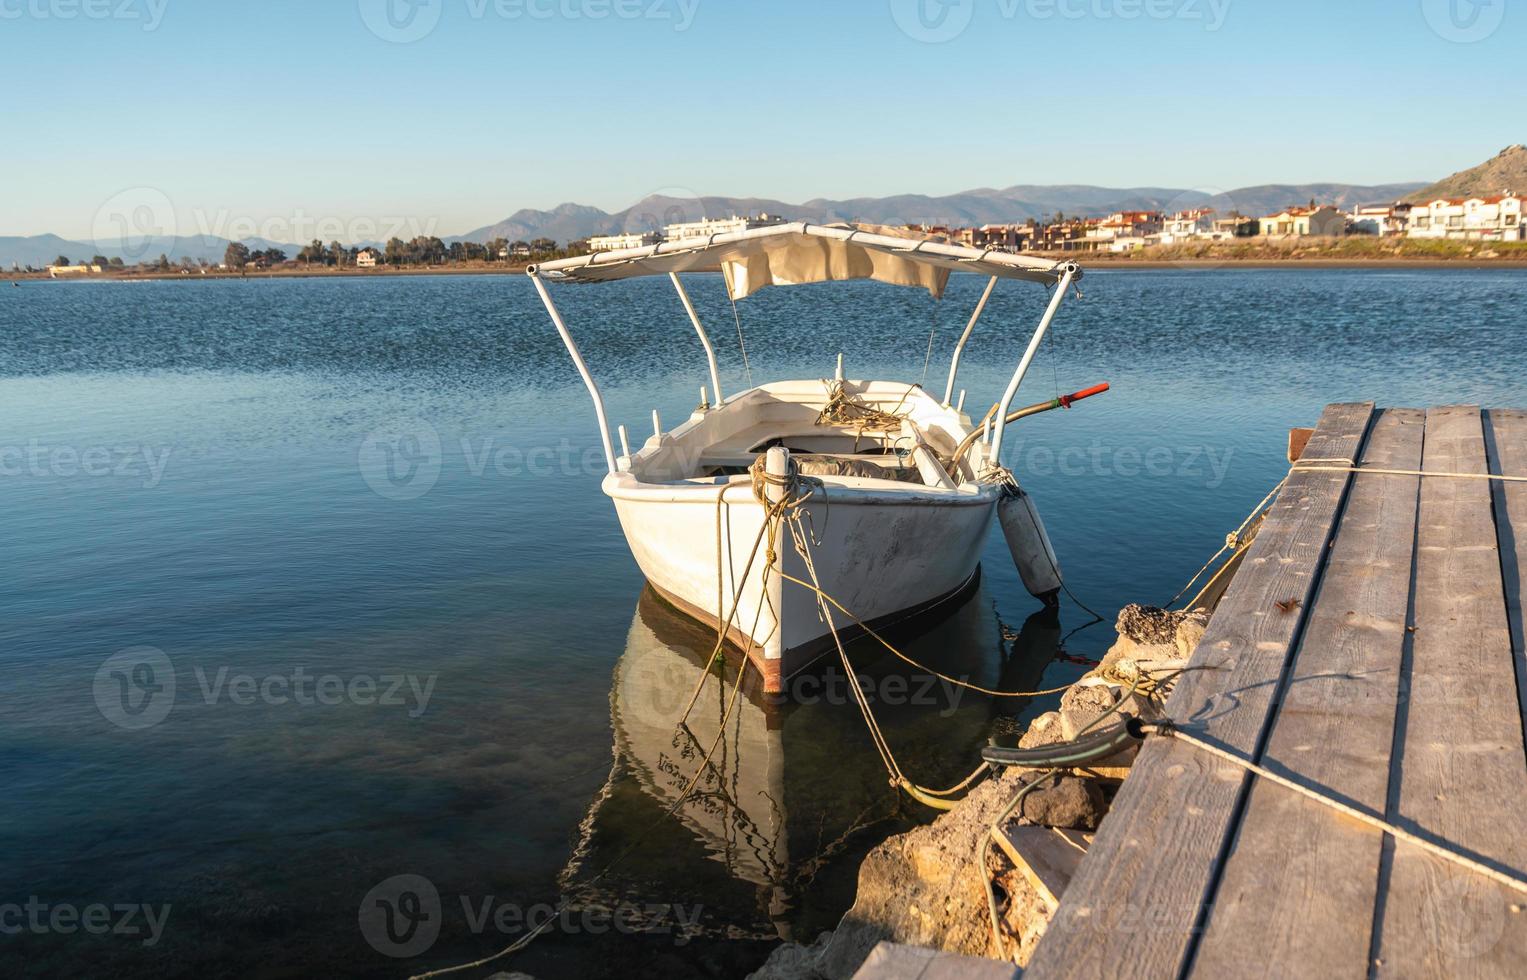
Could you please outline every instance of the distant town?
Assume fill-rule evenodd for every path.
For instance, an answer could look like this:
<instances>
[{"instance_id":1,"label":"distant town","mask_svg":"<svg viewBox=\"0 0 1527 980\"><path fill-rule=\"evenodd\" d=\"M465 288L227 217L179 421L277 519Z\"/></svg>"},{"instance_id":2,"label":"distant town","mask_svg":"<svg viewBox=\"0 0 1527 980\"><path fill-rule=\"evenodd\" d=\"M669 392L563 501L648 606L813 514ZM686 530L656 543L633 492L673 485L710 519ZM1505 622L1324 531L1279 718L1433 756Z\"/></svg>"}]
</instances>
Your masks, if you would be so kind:
<instances>
[{"instance_id":1,"label":"distant town","mask_svg":"<svg viewBox=\"0 0 1527 980\"><path fill-rule=\"evenodd\" d=\"M913 236L937 238L978 248L1018 252L1084 252L1124 254L1173 245L1254 240L1279 243L1359 237L1429 241L1527 242L1522 217L1522 198L1509 189L1500 194L1358 206L1348 211L1315 201L1290 206L1274 214L1251 216L1204 207L1170 213L1150 210L1122 211L1099 217L1074 217L1060 214L1016 224L986 224L968 227L928 224L902 226L901 231ZM280 248L252 249L243 243L230 243L221 264L184 258L176 262L166 255L131 266L99 255L75 262L65 255L44 269L25 269L57 278L129 271L153 274L246 274L251 271L354 268L367 270L522 264L538 259L639 248L663 242L702 238L784 223L784 216L764 214L669 223L662 230L594 236L560 244L548 238L511 241L501 238L479 243L419 237L407 242L394 238L381 248L314 241L292 257Z\"/></svg>"}]
</instances>

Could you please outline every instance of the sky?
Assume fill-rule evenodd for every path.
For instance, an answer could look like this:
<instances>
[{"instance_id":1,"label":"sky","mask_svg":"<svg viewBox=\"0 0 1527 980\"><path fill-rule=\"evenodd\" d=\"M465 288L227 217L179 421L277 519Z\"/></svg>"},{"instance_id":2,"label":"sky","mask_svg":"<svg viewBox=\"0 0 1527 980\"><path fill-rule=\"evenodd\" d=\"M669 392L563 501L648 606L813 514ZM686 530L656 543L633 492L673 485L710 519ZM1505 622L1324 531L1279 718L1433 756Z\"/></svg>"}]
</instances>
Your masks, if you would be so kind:
<instances>
[{"instance_id":1,"label":"sky","mask_svg":"<svg viewBox=\"0 0 1527 980\"><path fill-rule=\"evenodd\" d=\"M408 224L444 238L502 219L517 209L575 202L618 211L648 194L762 196L790 202L1030 184L1085 184L1226 190L1258 183L1433 181L1527 139L1520 111L1527 88L1527 0L526 0L0 0L0 235L54 234L86 240L117 221L173 220L179 233L243 237L315 224L364 238L368 224Z\"/></svg>"}]
</instances>

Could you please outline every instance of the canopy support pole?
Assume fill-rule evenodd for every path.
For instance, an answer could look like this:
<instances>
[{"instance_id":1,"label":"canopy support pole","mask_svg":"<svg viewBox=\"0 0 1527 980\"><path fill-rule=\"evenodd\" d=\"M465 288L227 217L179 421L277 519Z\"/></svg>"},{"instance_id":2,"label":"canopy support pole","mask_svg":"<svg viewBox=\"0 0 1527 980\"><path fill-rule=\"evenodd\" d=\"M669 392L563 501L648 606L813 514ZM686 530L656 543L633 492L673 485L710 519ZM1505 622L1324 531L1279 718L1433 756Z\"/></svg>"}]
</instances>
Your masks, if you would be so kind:
<instances>
[{"instance_id":1,"label":"canopy support pole","mask_svg":"<svg viewBox=\"0 0 1527 980\"><path fill-rule=\"evenodd\" d=\"M706 352L712 385L717 405L721 405L724 401L718 370L716 357L712 344L680 279L676 272L670 272L669 276Z\"/></svg>"},{"instance_id":2,"label":"canopy support pole","mask_svg":"<svg viewBox=\"0 0 1527 980\"><path fill-rule=\"evenodd\" d=\"M593 401L608 469L611 474L617 473L617 468L610 433L601 393L541 278L532 270L530 276L561 338L584 382Z\"/></svg>"},{"instance_id":3,"label":"canopy support pole","mask_svg":"<svg viewBox=\"0 0 1527 980\"><path fill-rule=\"evenodd\" d=\"M947 407L951 404L956 377L962 353L998 281L998 277L993 275L986 286L971 317L954 350L943 400L943 404Z\"/></svg>"},{"instance_id":4,"label":"canopy support pole","mask_svg":"<svg viewBox=\"0 0 1527 980\"><path fill-rule=\"evenodd\" d=\"M1000 455L1009 408L1040 346L1077 271L1075 265L1068 265L1065 269L1045 312L1018 366L1005 391L995 416L990 445L990 458L993 465L1000 465Z\"/></svg>"}]
</instances>

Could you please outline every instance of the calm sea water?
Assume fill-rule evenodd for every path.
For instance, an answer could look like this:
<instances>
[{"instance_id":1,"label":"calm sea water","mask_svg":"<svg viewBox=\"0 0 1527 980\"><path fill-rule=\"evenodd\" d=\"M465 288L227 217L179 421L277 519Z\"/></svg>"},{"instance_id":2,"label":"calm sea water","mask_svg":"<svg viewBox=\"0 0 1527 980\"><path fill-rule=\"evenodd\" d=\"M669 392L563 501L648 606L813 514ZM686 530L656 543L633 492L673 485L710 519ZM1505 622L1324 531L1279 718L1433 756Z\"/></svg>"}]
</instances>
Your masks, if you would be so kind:
<instances>
[{"instance_id":1,"label":"calm sea water","mask_svg":"<svg viewBox=\"0 0 1527 980\"><path fill-rule=\"evenodd\" d=\"M671 728L710 648L710 637L648 595L598 483L602 465L588 400L527 281L512 277L42 285L0 290L0 786L0 901L21 931L0 937L0 974L398 976L485 956L514 940L524 919L571 895L577 911L500 966L545 977L731 975L750 970L782 935L809 940L851 903L857 857L887 835L931 815L891 793L840 677L827 673L798 706L744 700L695 799L675 816L664 813L713 738L728 674L708 679L688 734ZM1040 505L1076 596L1109 617L1126 601L1166 601L1282 473L1285 429L1313 422L1326 402L1527 404L1527 275L1515 271L1223 271L1095 272L1063 313L1019 400L1027 403L1107 379L1113 392L1011 429L1008 459ZM867 284L768 290L740 306L753 380L828 375L840 350L850 375L919 381L933 328L929 387L941 392L949 351L982 283L958 276L940 307L918 293ZM699 346L663 281L559 289L558 298L604 388L612 418L645 437L654 407L671 424L690 411L706 378ZM901 635L908 651L950 672L1019 689L1066 683L1113 639L1070 601L1050 618L1025 594L995 534L978 595L947 619ZM988 736L1048 706L897 687L895 664L863 644L854 649L902 763L927 786L958 779ZM968 350L960 381L977 413L997 396L1045 299L1038 287L1003 285ZM729 392L746 384L732 315L716 278L690 287L717 341Z\"/></svg>"}]
</instances>

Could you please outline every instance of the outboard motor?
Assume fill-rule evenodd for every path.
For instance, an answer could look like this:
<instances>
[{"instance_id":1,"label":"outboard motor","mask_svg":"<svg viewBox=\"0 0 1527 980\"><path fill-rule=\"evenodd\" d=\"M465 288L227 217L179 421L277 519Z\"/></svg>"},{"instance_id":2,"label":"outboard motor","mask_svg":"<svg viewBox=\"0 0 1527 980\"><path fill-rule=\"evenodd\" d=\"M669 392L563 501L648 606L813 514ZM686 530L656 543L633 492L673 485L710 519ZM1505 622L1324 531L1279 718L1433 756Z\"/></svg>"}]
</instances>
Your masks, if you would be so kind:
<instances>
[{"instance_id":1,"label":"outboard motor","mask_svg":"<svg viewBox=\"0 0 1527 980\"><path fill-rule=\"evenodd\" d=\"M998 505L998 518L1012 557L1025 587L1031 594L1051 607L1057 606L1062 580L1058 559L1032 498L1013 482L1007 488Z\"/></svg>"}]
</instances>

